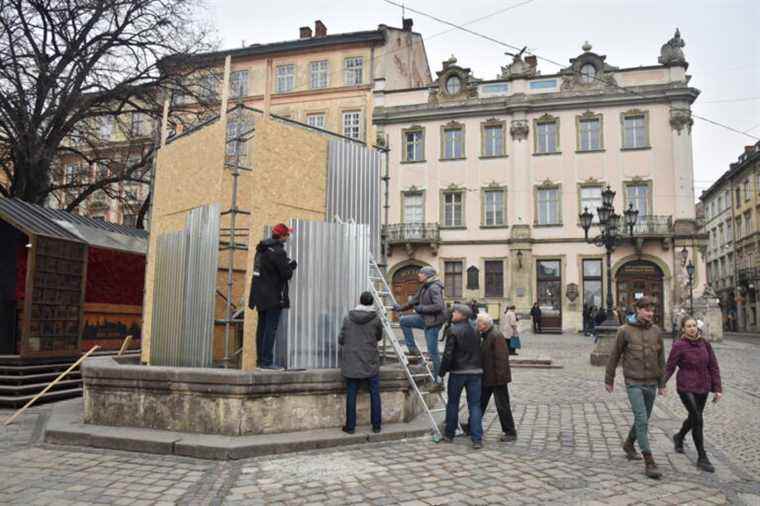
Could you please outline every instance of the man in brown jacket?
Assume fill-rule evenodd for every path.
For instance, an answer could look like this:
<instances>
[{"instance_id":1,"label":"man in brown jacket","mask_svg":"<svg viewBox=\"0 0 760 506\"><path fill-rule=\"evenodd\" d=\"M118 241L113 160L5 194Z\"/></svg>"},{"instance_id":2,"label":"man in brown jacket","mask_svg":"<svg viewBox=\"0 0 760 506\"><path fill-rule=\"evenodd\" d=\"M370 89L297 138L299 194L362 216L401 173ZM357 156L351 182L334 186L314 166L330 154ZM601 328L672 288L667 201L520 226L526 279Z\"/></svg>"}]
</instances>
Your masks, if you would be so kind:
<instances>
[{"instance_id":1,"label":"man in brown jacket","mask_svg":"<svg viewBox=\"0 0 760 506\"><path fill-rule=\"evenodd\" d=\"M607 392L613 392L616 369L621 358L623 363L623 372L628 396L634 416L634 423L622 448L629 460L637 460L641 459L633 446L637 440L645 461L645 475L651 478L658 479L662 476L653 458L648 439L648 425L658 389L661 396L665 394L664 372L665 368L664 346L660 328L652 323L654 312L654 302L649 296L643 296L636 301L636 316L635 320L620 327L607 364L605 381Z\"/></svg>"},{"instance_id":2,"label":"man in brown jacket","mask_svg":"<svg viewBox=\"0 0 760 506\"><path fill-rule=\"evenodd\" d=\"M486 313L479 313L476 320L477 329L482 339L481 344L481 353L483 372L480 403L482 414L486 409L493 393L503 433L500 440L504 442L517 440L517 434L510 404L508 385L511 381L511 374L509 362L509 354L504 336L498 328L494 326L492 317Z\"/></svg>"}]
</instances>

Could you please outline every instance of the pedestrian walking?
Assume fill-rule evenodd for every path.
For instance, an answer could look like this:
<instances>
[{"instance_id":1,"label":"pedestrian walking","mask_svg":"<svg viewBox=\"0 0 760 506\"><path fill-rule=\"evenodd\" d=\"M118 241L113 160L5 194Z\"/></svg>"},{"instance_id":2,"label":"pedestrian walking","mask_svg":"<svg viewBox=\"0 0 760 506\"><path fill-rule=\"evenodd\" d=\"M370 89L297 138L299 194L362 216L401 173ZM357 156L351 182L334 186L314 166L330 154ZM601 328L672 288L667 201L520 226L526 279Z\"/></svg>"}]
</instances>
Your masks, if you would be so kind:
<instances>
[{"instance_id":1,"label":"pedestrian walking","mask_svg":"<svg viewBox=\"0 0 760 506\"><path fill-rule=\"evenodd\" d=\"M515 311L515 305L511 305L506 308L504 316L501 321L501 327L502 333L507 341L508 349L510 355L518 355L516 350L522 345L519 343L518 320Z\"/></svg>"},{"instance_id":2,"label":"pedestrian walking","mask_svg":"<svg viewBox=\"0 0 760 506\"><path fill-rule=\"evenodd\" d=\"M534 334L540 334L542 331L542 313L540 308L538 302L535 302L530 310L530 314L532 318L533 330Z\"/></svg>"},{"instance_id":3,"label":"pedestrian walking","mask_svg":"<svg viewBox=\"0 0 760 506\"><path fill-rule=\"evenodd\" d=\"M370 394L370 414L373 433L381 432L381 402L379 386L379 368L380 360L378 348L378 342L382 339L383 327L380 319L373 304L373 298L371 292L363 292L360 297L359 305L350 311L343 321L338 340L339 348L339 360L342 374L345 380L347 389L346 404L346 422L342 429L346 433L353 434L356 426L356 403L357 393L362 383L367 382Z\"/></svg>"},{"instance_id":4,"label":"pedestrian walking","mask_svg":"<svg viewBox=\"0 0 760 506\"><path fill-rule=\"evenodd\" d=\"M254 260L254 267L249 300L249 308L257 310L257 327L256 336L257 362L260 368L267 369L275 369L273 352L276 332L279 324L282 311L289 308L288 282L297 266L297 262L288 258L284 246L293 230L281 223L272 228L271 237L258 243Z\"/></svg>"},{"instance_id":5,"label":"pedestrian walking","mask_svg":"<svg viewBox=\"0 0 760 506\"><path fill-rule=\"evenodd\" d=\"M433 373L437 385L440 360L438 348L438 335L443 325L448 319L447 308L443 299L444 285L436 275L436 271L431 266L424 266L418 273L418 279L422 284L410 301L403 305L395 305L393 309L396 313L413 308L416 314L412 315L403 315L398 319L404 336L406 345L410 354L422 356L416 344L413 333L413 328L423 329L425 334L428 352L433 362Z\"/></svg>"},{"instance_id":6,"label":"pedestrian walking","mask_svg":"<svg viewBox=\"0 0 760 506\"><path fill-rule=\"evenodd\" d=\"M697 467L707 472L714 472L714 467L708 458L704 448L703 429L703 412L709 393L713 392L713 403L723 398L719 365L711 345L704 339L697 322L694 318L687 316L682 321L680 327L680 339L674 342L667 362L664 379L666 383L678 367L678 372L676 378L678 394L689 415L673 438L675 451L684 454L684 439L690 430L698 454Z\"/></svg>"},{"instance_id":7,"label":"pedestrian walking","mask_svg":"<svg viewBox=\"0 0 760 506\"><path fill-rule=\"evenodd\" d=\"M477 329L481 338L481 355L483 371L480 403L481 415L485 413L492 394L494 398L503 434L499 440L503 442L514 441L518 438L511 409L508 385L511 381L511 371L509 363L509 354L503 334L494 324L492 317L486 313L480 313L476 320Z\"/></svg>"},{"instance_id":8,"label":"pedestrian walking","mask_svg":"<svg viewBox=\"0 0 760 506\"><path fill-rule=\"evenodd\" d=\"M479 309L478 304L476 299L472 299L469 305L471 312L471 314L468 320L471 325L475 328L476 328L476 320L477 316L479 313Z\"/></svg>"},{"instance_id":9,"label":"pedestrian walking","mask_svg":"<svg viewBox=\"0 0 760 506\"><path fill-rule=\"evenodd\" d=\"M590 335L591 329L591 311L592 305L590 304L584 303L582 311L583 328L583 332L585 336Z\"/></svg>"},{"instance_id":10,"label":"pedestrian walking","mask_svg":"<svg viewBox=\"0 0 760 506\"><path fill-rule=\"evenodd\" d=\"M629 460L641 460L634 447L634 441L638 443L645 462L645 475L658 480L661 474L652 455L648 437L648 423L658 391L661 396L665 394L665 382L664 371L665 367L664 346L660 328L653 324L654 310L654 302L649 296L643 296L636 301L636 315L633 321L619 328L606 369L605 384L608 392L613 393L616 369L622 357L623 372L628 396L634 417L634 423L622 448Z\"/></svg>"},{"instance_id":11,"label":"pedestrian walking","mask_svg":"<svg viewBox=\"0 0 760 506\"><path fill-rule=\"evenodd\" d=\"M452 314L452 324L448 331L444 352L440 367L440 377L449 374L447 389L448 398L446 410L444 441L452 442L457 428L459 415L459 406L462 390L466 389L467 401L470 421L469 430L473 448L478 449L482 448L482 422L481 399L482 377L483 371L481 357L480 340L476 332L468 322L471 311L467 305L461 304L454 304Z\"/></svg>"}]
</instances>

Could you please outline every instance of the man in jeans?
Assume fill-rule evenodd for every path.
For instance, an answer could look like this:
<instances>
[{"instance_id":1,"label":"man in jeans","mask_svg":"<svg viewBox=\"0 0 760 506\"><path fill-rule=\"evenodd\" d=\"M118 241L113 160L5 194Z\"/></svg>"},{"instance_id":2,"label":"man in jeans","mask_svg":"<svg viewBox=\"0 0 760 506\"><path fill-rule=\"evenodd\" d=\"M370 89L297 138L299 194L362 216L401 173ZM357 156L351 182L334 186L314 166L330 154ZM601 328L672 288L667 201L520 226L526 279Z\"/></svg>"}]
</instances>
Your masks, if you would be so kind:
<instances>
[{"instance_id":1,"label":"man in jeans","mask_svg":"<svg viewBox=\"0 0 760 506\"><path fill-rule=\"evenodd\" d=\"M482 378L483 371L481 357L480 338L468 321L471 311L468 306L461 304L454 304L452 311L452 319L453 323L447 332L445 348L440 368L441 377L449 372L444 442L452 442L457 428L459 416L459 406L462 390L466 388L469 417L469 431L474 449L482 449L482 422L481 399Z\"/></svg>"},{"instance_id":2,"label":"man in jeans","mask_svg":"<svg viewBox=\"0 0 760 506\"><path fill-rule=\"evenodd\" d=\"M448 318L448 312L443 299L444 284L437 278L435 269L429 266L424 266L418 273L418 279L422 284L415 295L406 305L395 305L394 311L399 312L413 308L416 314L400 316L399 322L410 354L421 355L414 339L413 328L424 329L427 344L427 348L433 363L433 375L437 381L440 362L438 350L438 336L441 328Z\"/></svg>"},{"instance_id":3,"label":"man in jeans","mask_svg":"<svg viewBox=\"0 0 760 506\"><path fill-rule=\"evenodd\" d=\"M628 396L634 416L634 423L623 446L626 457L630 460L641 460L634 447L634 442L637 441L645 462L645 475L657 480L662 476L653 458L648 438L648 423L658 391L661 396L665 394L664 372L665 368L664 343L661 336L662 330L652 323L654 315L654 302L650 297L644 296L636 301L636 317L619 328L607 365L605 381L607 391L612 394L616 370L622 356L623 372Z\"/></svg>"}]
</instances>

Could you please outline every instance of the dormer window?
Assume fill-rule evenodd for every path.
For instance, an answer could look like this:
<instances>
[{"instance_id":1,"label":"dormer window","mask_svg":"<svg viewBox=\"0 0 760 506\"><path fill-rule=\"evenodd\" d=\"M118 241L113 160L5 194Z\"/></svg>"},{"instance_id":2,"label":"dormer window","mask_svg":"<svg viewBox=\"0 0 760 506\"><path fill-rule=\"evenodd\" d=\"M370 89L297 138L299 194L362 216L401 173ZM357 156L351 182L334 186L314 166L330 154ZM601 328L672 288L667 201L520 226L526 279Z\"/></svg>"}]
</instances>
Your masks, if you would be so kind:
<instances>
[{"instance_id":1,"label":"dormer window","mask_svg":"<svg viewBox=\"0 0 760 506\"><path fill-rule=\"evenodd\" d=\"M455 75L450 77L446 81L446 90L447 94L452 95L457 95L461 90L462 86L461 79Z\"/></svg>"},{"instance_id":2,"label":"dormer window","mask_svg":"<svg viewBox=\"0 0 760 506\"><path fill-rule=\"evenodd\" d=\"M580 81L584 84L591 84L594 80L596 76L596 68L593 64L587 63L582 66L581 71Z\"/></svg>"}]
</instances>

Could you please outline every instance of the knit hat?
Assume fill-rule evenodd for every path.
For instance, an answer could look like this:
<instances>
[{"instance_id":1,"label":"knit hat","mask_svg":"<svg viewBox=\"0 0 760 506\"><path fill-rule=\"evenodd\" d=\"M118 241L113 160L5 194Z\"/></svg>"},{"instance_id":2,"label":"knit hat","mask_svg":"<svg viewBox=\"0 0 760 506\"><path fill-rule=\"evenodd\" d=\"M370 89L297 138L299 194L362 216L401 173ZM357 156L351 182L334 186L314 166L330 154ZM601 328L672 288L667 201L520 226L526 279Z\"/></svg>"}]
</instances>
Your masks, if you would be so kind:
<instances>
[{"instance_id":1,"label":"knit hat","mask_svg":"<svg viewBox=\"0 0 760 506\"><path fill-rule=\"evenodd\" d=\"M457 312L459 313L466 318L469 318L472 314L472 312L468 305L462 304L454 304L452 307L452 312Z\"/></svg>"},{"instance_id":2,"label":"knit hat","mask_svg":"<svg viewBox=\"0 0 760 506\"><path fill-rule=\"evenodd\" d=\"M424 266L418 271L427 277L428 278L429 278L436 275L436 271L433 267L429 266Z\"/></svg>"}]
</instances>

